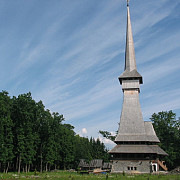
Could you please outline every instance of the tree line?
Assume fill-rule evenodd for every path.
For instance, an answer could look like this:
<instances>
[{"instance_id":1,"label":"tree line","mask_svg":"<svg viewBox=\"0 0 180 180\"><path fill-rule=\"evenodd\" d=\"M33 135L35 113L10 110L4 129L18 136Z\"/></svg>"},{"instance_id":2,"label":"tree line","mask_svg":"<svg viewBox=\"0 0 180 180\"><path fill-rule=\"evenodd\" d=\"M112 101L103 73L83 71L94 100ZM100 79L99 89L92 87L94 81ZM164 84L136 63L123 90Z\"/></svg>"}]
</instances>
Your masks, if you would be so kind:
<instances>
[{"instance_id":1,"label":"tree line","mask_svg":"<svg viewBox=\"0 0 180 180\"><path fill-rule=\"evenodd\" d=\"M80 159L92 160L93 159L102 159L107 162L109 158L106 147L99 139L95 140L94 138L89 139L84 137L81 137L74 132L74 128L72 125L64 123L64 116L56 112L52 113L46 109L42 101L37 102L32 98L31 93L22 94L17 97L10 97L7 91L2 91L0 94L0 172L17 171L23 171L28 172L33 170L44 171L48 171L54 169L64 169L77 168Z\"/></svg>"}]
</instances>

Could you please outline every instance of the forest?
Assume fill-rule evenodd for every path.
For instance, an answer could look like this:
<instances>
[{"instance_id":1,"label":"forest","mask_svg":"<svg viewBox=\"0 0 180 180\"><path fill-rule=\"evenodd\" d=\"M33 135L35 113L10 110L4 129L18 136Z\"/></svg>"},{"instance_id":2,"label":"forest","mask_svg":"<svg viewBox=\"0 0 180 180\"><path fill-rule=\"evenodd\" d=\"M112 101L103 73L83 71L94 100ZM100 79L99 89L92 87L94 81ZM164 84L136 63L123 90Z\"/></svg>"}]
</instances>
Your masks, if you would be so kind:
<instances>
[{"instance_id":1,"label":"forest","mask_svg":"<svg viewBox=\"0 0 180 180\"><path fill-rule=\"evenodd\" d=\"M110 160L105 145L98 139L81 137L74 132L74 128L71 124L66 124L63 115L56 112L51 113L50 110L46 109L42 101L37 102L32 98L31 93L22 94L17 97L13 96L12 99L6 91L2 91L0 94L0 171L3 172L14 171L18 172L40 171L48 171L56 169L64 169L77 168L80 159L92 160L93 159L102 159L106 161Z\"/></svg>"}]
</instances>

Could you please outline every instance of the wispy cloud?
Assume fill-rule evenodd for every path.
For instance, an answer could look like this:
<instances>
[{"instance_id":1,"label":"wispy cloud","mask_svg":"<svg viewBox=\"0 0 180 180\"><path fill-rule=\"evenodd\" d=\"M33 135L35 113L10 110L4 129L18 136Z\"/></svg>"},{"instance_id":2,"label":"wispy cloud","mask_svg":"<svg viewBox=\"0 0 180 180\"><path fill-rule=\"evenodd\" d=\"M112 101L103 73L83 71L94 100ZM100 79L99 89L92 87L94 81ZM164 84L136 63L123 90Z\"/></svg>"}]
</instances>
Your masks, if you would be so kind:
<instances>
[{"instance_id":1,"label":"wispy cloud","mask_svg":"<svg viewBox=\"0 0 180 180\"><path fill-rule=\"evenodd\" d=\"M87 136L98 136L98 131L103 130L116 131L118 127L123 94L117 78L122 72L124 67L124 55L126 23L126 2L119 0L90 1L84 0L66 1L45 2L40 10L40 3L36 1L36 5L30 1L28 4L24 3L25 10L19 14L15 10L20 8L17 5L12 12L16 15L16 23L12 23L14 19L11 15L4 24L5 31L0 30L3 37L0 43L0 51L3 56L2 61L3 68L0 75L3 89L9 90L12 95L28 91L32 91L33 97L37 100L42 100L48 109L62 113L67 120L75 126L76 132L80 132L83 128L87 128ZM178 73L180 67L179 58L179 32L175 31L179 26L179 21L175 23L173 20L177 17L177 11L175 16L173 10L179 5L178 1L171 2L170 0L148 1L144 3L140 0L132 1L130 7L135 45L137 65L144 78L145 83L142 87L142 93L140 97L142 104L142 108L145 119L148 119L153 112L169 109L178 109L180 104L178 91L180 87L176 79L180 77ZM165 79L171 82L171 88L165 80ZM171 22L171 26L163 26ZM8 5L7 3L7 12L9 12ZM168 86L167 90L163 88ZM2 10L0 14L4 14ZM164 98L159 98L163 95Z\"/></svg>"},{"instance_id":2,"label":"wispy cloud","mask_svg":"<svg viewBox=\"0 0 180 180\"><path fill-rule=\"evenodd\" d=\"M160 35L156 38L151 40L142 50L138 51L137 55L138 59L142 60L139 62L141 63L147 63L149 61L154 60L154 59L166 54L168 54L170 52L175 50L180 47L180 45L177 39L180 39L180 35L178 31L177 33L174 33L170 36L164 35Z\"/></svg>"},{"instance_id":3,"label":"wispy cloud","mask_svg":"<svg viewBox=\"0 0 180 180\"><path fill-rule=\"evenodd\" d=\"M78 33L74 34L68 41L73 44L75 40L77 42L73 45L71 45L71 49L58 57L58 61L55 62L57 66L49 70L55 75L62 74L62 78L58 79L70 79L79 75L82 77L72 86L71 85L64 89L63 86L59 86L59 92L50 91L48 92L53 96L46 96L52 98L47 98L46 104L49 104L52 109L59 110L64 113L68 120L70 120L76 124L76 120L79 119L87 118L93 114L97 113L107 107L111 107L116 101L122 101L122 96L120 88L116 82L117 80L111 74L112 70L117 75L120 67L113 66L111 71L108 69L103 69L100 65L107 63L124 51L124 47L120 45L122 41L124 42L124 31L119 25L119 18L114 18L112 22L106 22L103 24L100 23L98 18L83 26ZM144 60L143 58L147 57L143 63L143 75L145 78L146 87L150 83L161 79L179 69L179 64L177 60L177 57L149 65L144 63L168 53L179 47L179 45L176 40L178 34L175 34L165 39L161 35L158 39L149 44L138 51L137 57ZM168 16L172 11L175 6L175 4L167 8L162 11L158 11L162 4L157 4L152 11L147 12L143 18L134 25L135 35L147 28L150 28ZM104 71L99 73L99 77L88 90L81 91L81 94L71 95L71 88L79 84L83 77L83 73L89 71L90 76L94 72L91 68L100 70ZM64 69L59 68L62 62L72 62ZM151 109L153 110L148 112L156 112L153 104L147 105L147 109ZM140 47L144 43L142 38L138 43L136 48ZM142 108L146 117L151 115L150 113L146 114L146 109ZM112 49L112 53L109 48L114 46L120 49ZM62 99L61 99L57 98L58 94L60 92ZM165 46L165 44L170 44L174 44L171 46ZM97 121L102 118L99 117L94 119ZM118 110L118 116L119 116L121 110ZM105 117L107 124L110 123ZM97 25L100 28L94 29ZM91 128L90 132L95 133ZM163 1L163 5L168 1ZM119 94L120 98L116 98ZM56 97L59 101L55 101ZM112 110L111 117L114 112ZM119 122L119 118L115 121ZM102 124L103 119L99 124ZM100 20L102 17L100 14ZM157 101L153 102L157 104ZM155 107L159 109L161 108Z\"/></svg>"}]
</instances>

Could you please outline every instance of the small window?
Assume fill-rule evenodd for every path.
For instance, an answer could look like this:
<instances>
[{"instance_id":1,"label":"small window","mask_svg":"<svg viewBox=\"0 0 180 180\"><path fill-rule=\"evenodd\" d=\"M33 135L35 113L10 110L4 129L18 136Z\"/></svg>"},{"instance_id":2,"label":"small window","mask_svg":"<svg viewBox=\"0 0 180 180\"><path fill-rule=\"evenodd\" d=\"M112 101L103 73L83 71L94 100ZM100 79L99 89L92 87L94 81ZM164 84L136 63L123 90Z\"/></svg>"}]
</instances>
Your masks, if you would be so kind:
<instances>
[{"instance_id":1,"label":"small window","mask_svg":"<svg viewBox=\"0 0 180 180\"><path fill-rule=\"evenodd\" d=\"M137 170L137 167L134 167L134 170Z\"/></svg>"},{"instance_id":2,"label":"small window","mask_svg":"<svg viewBox=\"0 0 180 180\"><path fill-rule=\"evenodd\" d=\"M130 170L130 167L127 167L128 170Z\"/></svg>"},{"instance_id":3,"label":"small window","mask_svg":"<svg viewBox=\"0 0 180 180\"><path fill-rule=\"evenodd\" d=\"M133 167L131 167L131 170L133 170Z\"/></svg>"}]
</instances>

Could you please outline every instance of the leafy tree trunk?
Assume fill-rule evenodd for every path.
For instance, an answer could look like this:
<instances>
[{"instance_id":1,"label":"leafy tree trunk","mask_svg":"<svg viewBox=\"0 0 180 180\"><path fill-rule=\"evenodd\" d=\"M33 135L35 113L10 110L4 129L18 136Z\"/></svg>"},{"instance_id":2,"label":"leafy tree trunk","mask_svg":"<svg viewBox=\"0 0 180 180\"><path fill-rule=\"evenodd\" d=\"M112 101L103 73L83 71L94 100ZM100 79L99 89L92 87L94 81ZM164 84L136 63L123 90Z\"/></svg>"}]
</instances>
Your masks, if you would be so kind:
<instances>
[{"instance_id":1,"label":"leafy tree trunk","mask_svg":"<svg viewBox=\"0 0 180 180\"><path fill-rule=\"evenodd\" d=\"M9 161L7 164L6 173L8 173L9 165Z\"/></svg>"},{"instance_id":2,"label":"leafy tree trunk","mask_svg":"<svg viewBox=\"0 0 180 180\"><path fill-rule=\"evenodd\" d=\"M25 166L26 174L27 172L27 162Z\"/></svg>"},{"instance_id":3,"label":"leafy tree trunk","mask_svg":"<svg viewBox=\"0 0 180 180\"><path fill-rule=\"evenodd\" d=\"M41 153L41 162L40 167L40 171L42 174L43 165L42 152Z\"/></svg>"},{"instance_id":4,"label":"leafy tree trunk","mask_svg":"<svg viewBox=\"0 0 180 180\"><path fill-rule=\"evenodd\" d=\"M5 166L4 164L4 169L3 171L5 174L6 170Z\"/></svg>"},{"instance_id":5,"label":"leafy tree trunk","mask_svg":"<svg viewBox=\"0 0 180 180\"><path fill-rule=\"evenodd\" d=\"M19 174L21 170L21 156L20 154L19 158L18 171Z\"/></svg>"},{"instance_id":6,"label":"leafy tree trunk","mask_svg":"<svg viewBox=\"0 0 180 180\"><path fill-rule=\"evenodd\" d=\"M29 163L28 168L28 173L30 170L31 165Z\"/></svg>"},{"instance_id":7,"label":"leafy tree trunk","mask_svg":"<svg viewBox=\"0 0 180 180\"><path fill-rule=\"evenodd\" d=\"M16 164L16 171L18 171L18 157L17 155Z\"/></svg>"},{"instance_id":8,"label":"leafy tree trunk","mask_svg":"<svg viewBox=\"0 0 180 180\"><path fill-rule=\"evenodd\" d=\"M46 163L46 173L48 170L48 163Z\"/></svg>"}]
</instances>

